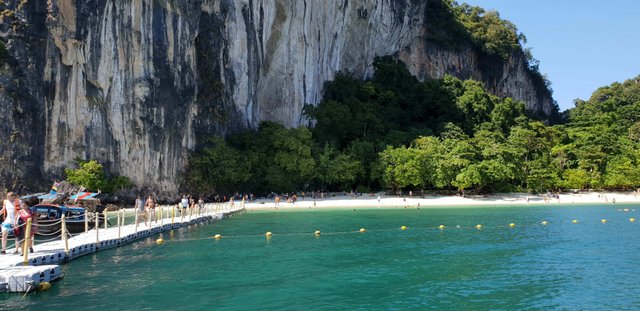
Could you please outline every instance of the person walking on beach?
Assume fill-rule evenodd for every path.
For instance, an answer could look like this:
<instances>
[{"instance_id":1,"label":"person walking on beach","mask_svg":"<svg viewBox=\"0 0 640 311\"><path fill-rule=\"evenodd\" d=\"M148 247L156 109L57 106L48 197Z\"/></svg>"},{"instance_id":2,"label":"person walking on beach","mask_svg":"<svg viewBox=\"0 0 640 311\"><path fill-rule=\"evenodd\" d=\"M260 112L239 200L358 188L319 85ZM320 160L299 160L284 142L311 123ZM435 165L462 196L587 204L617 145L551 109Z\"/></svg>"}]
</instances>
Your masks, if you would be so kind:
<instances>
[{"instance_id":1,"label":"person walking on beach","mask_svg":"<svg viewBox=\"0 0 640 311\"><path fill-rule=\"evenodd\" d=\"M277 194L274 200L275 202L275 209L277 209L279 207L280 201L281 200L279 196Z\"/></svg>"},{"instance_id":2,"label":"person walking on beach","mask_svg":"<svg viewBox=\"0 0 640 311\"><path fill-rule=\"evenodd\" d=\"M0 214L4 215L4 220L2 223L2 237L1 244L2 248L0 254L6 254L6 246L9 232L15 228L16 224L16 212L19 207L19 201L16 196L13 192L8 192L6 198L3 202L2 210L0 210Z\"/></svg>"},{"instance_id":3,"label":"person walking on beach","mask_svg":"<svg viewBox=\"0 0 640 311\"><path fill-rule=\"evenodd\" d=\"M138 195L135 201L135 211L137 216L136 219L136 225L140 223L142 218L144 220L145 225L147 221L147 216L145 210L145 200L142 199L141 195Z\"/></svg>"},{"instance_id":4,"label":"person walking on beach","mask_svg":"<svg viewBox=\"0 0 640 311\"><path fill-rule=\"evenodd\" d=\"M26 237L26 224L30 218L32 223L30 234L29 252L32 253L34 252L33 248L34 236L38 229L37 222L37 218L31 210L26 202L22 201L21 200L20 205L21 209L17 212L17 222L18 226L22 226L20 229L18 234L16 234L16 253L18 253L21 247L22 241L24 241ZM25 224L25 226L21 225Z\"/></svg>"}]
</instances>

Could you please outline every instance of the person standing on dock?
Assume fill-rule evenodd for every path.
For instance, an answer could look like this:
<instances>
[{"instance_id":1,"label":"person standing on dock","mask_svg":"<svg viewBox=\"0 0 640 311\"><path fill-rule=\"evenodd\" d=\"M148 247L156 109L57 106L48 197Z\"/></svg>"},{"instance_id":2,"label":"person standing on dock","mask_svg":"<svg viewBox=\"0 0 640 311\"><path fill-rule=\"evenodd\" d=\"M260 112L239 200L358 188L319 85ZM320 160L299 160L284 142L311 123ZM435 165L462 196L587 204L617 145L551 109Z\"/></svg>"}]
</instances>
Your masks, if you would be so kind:
<instances>
[{"instance_id":1,"label":"person standing on dock","mask_svg":"<svg viewBox=\"0 0 640 311\"><path fill-rule=\"evenodd\" d=\"M152 195L149 195L149 196L146 201L146 208L148 213L149 221L149 227L151 224L151 220L155 219L156 213L155 215L155 210L156 204L155 200ZM157 220L156 218L156 222L157 224Z\"/></svg>"},{"instance_id":2,"label":"person standing on dock","mask_svg":"<svg viewBox=\"0 0 640 311\"><path fill-rule=\"evenodd\" d=\"M182 208L180 212L181 212L181 216L183 214L186 214L187 209L189 206L189 198L188 200L187 195L183 195L181 202Z\"/></svg>"},{"instance_id":3,"label":"person standing on dock","mask_svg":"<svg viewBox=\"0 0 640 311\"><path fill-rule=\"evenodd\" d=\"M195 207L195 200L192 195L189 195L188 200L189 198L189 207L192 211Z\"/></svg>"},{"instance_id":4,"label":"person standing on dock","mask_svg":"<svg viewBox=\"0 0 640 311\"><path fill-rule=\"evenodd\" d=\"M198 206L200 211L204 209L205 205L204 201L203 196L200 196L198 202Z\"/></svg>"},{"instance_id":5,"label":"person standing on dock","mask_svg":"<svg viewBox=\"0 0 640 311\"><path fill-rule=\"evenodd\" d=\"M136 225L140 223L142 218L144 220L145 225L147 221L147 218L145 210L145 202L142 198L141 195L138 195L135 201L135 211L137 215L136 220Z\"/></svg>"},{"instance_id":6,"label":"person standing on dock","mask_svg":"<svg viewBox=\"0 0 640 311\"><path fill-rule=\"evenodd\" d=\"M2 248L0 254L6 254L6 248L7 240L9 232L15 228L16 224L15 225L16 217L16 212L19 207L19 201L16 196L13 192L8 192L6 198L3 202L3 207L1 211L0 209L0 214L4 215L4 220L2 223L2 241L1 239ZM17 238L16 243L17 245Z\"/></svg>"},{"instance_id":7,"label":"person standing on dock","mask_svg":"<svg viewBox=\"0 0 640 311\"><path fill-rule=\"evenodd\" d=\"M24 241L26 237L26 225L29 219L31 219L32 223L30 234L30 239L29 252L32 253L34 252L33 248L34 236L37 231L37 217L34 217L34 213L30 209L28 205L25 201L21 201L20 204L21 209L17 213L17 222L18 226L22 226L22 224L26 224L19 230L19 234L16 234L16 242L17 252L19 252L21 245L21 241Z\"/></svg>"}]
</instances>

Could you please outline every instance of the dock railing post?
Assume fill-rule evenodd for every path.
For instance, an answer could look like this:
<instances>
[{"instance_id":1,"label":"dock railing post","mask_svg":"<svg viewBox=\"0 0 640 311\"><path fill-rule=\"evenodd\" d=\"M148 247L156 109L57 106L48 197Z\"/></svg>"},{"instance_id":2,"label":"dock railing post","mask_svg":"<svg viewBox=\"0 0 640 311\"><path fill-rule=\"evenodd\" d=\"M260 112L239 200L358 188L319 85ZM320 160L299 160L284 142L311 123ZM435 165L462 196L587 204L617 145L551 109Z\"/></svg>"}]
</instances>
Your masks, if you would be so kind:
<instances>
[{"instance_id":1,"label":"dock railing post","mask_svg":"<svg viewBox=\"0 0 640 311\"><path fill-rule=\"evenodd\" d=\"M100 214L99 213L95 213L95 220L96 238L96 246L99 245L99 218Z\"/></svg>"},{"instance_id":2,"label":"dock railing post","mask_svg":"<svg viewBox=\"0 0 640 311\"><path fill-rule=\"evenodd\" d=\"M171 221L172 227L173 228L174 221L175 215L175 206L172 205Z\"/></svg>"},{"instance_id":3,"label":"dock railing post","mask_svg":"<svg viewBox=\"0 0 640 311\"><path fill-rule=\"evenodd\" d=\"M65 252L68 256L69 247L68 246L68 240L66 223L66 219L65 215L62 215L61 222L61 234L63 242L64 242Z\"/></svg>"},{"instance_id":4,"label":"dock railing post","mask_svg":"<svg viewBox=\"0 0 640 311\"><path fill-rule=\"evenodd\" d=\"M105 221L104 224L104 229L108 229L108 214L106 210L103 213Z\"/></svg>"},{"instance_id":5,"label":"dock railing post","mask_svg":"<svg viewBox=\"0 0 640 311\"><path fill-rule=\"evenodd\" d=\"M117 217L118 233L118 239L120 239L121 235L121 214L123 214L122 211L123 213L122 209L118 211Z\"/></svg>"},{"instance_id":6,"label":"dock railing post","mask_svg":"<svg viewBox=\"0 0 640 311\"><path fill-rule=\"evenodd\" d=\"M84 221L85 219L85 233L88 232L88 213L85 209L84 219L85 217Z\"/></svg>"},{"instance_id":7,"label":"dock railing post","mask_svg":"<svg viewBox=\"0 0 640 311\"><path fill-rule=\"evenodd\" d=\"M26 266L29 264L29 258L28 260L31 237L31 229L32 221L30 217L27 221L26 227L25 238L23 242L23 265Z\"/></svg>"},{"instance_id":8,"label":"dock railing post","mask_svg":"<svg viewBox=\"0 0 640 311\"><path fill-rule=\"evenodd\" d=\"M135 233L137 233L138 229L139 216L138 218L138 216L139 212L136 207L135 212Z\"/></svg>"},{"instance_id":9,"label":"dock railing post","mask_svg":"<svg viewBox=\"0 0 640 311\"><path fill-rule=\"evenodd\" d=\"M160 206L160 216L159 214L160 220L160 225L163 226L163 206Z\"/></svg>"}]
</instances>

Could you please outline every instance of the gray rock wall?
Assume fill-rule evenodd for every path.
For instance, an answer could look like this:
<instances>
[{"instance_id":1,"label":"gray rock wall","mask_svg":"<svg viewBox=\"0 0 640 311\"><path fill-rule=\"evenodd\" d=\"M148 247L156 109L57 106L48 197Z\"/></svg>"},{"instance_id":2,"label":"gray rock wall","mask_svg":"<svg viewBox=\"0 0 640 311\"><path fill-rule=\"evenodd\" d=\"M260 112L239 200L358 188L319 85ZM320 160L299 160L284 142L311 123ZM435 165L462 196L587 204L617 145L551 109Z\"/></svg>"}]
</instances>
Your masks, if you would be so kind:
<instances>
[{"instance_id":1,"label":"gray rock wall","mask_svg":"<svg viewBox=\"0 0 640 311\"><path fill-rule=\"evenodd\" d=\"M19 10L16 0L8 2L16 11L15 20L25 28L0 27L0 34L15 59L0 72L0 111L14 111L10 116L0 116L2 138L30 127L30 132L20 137L26 158L7 151L8 143L0 142L0 160L31 167L29 176L57 176L77 158L98 159L112 172L130 177L139 186L147 186L164 193L175 192L189 152L207 135L228 133L255 126L265 120L276 121L292 127L306 124L301 111L305 103L316 104L321 100L323 84L341 70L365 78L372 74L372 61L375 56L394 54L408 64L410 71L421 79L442 77L445 73L484 81L494 93L523 100L530 111L548 113L555 109L551 96L536 91L522 58L516 55L489 71L482 55L472 49L451 51L429 43L425 36L426 0L338 0L334 1L306 0L127 0L54 0L44 4L31 1ZM4 166L0 172L6 186L9 180L27 181L26 173L8 174ZM25 95L23 99L12 98L10 89ZM24 118L29 126L19 124Z\"/></svg>"}]
</instances>

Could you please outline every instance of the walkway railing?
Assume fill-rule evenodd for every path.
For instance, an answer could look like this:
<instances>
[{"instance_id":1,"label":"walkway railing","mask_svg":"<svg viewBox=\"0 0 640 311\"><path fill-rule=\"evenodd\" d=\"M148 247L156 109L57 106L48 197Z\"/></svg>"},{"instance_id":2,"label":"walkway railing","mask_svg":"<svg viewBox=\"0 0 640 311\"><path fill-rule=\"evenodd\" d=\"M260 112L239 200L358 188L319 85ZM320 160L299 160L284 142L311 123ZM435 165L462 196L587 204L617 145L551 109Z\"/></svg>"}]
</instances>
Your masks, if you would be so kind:
<instances>
[{"instance_id":1,"label":"walkway railing","mask_svg":"<svg viewBox=\"0 0 640 311\"><path fill-rule=\"evenodd\" d=\"M20 230L25 230L23 238L7 246L9 250L17 245L21 246L24 265L29 265L31 242L41 244L58 240L62 242L65 254L69 255L69 239L80 235L95 230L95 244L100 246L102 232L111 228L117 227L117 237L122 238L122 227L134 224L134 233L139 233L140 224L144 224L146 230L156 227L163 227L166 221L173 228L177 221L181 223L190 222L203 216L224 214L244 208L244 200L240 203L209 203L200 208L196 203L195 207L180 209L176 206L159 206L158 208L141 213L134 209L132 218L128 220L126 210L122 209L112 212L105 211L101 213L86 212L82 215L67 217L63 215L59 221L45 224L32 223L31 218L27 222L16 227ZM84 217L84 232L72 234L67 227L70 220L76 220ZM41 233L45 227L61 227L56 230L51 229L52 233ZM45 237L45 239L35 239L31 236L32 232L37 233L39 237ZM94 228L89 228L92 221Z\"/></svg>"}]
</instances>

